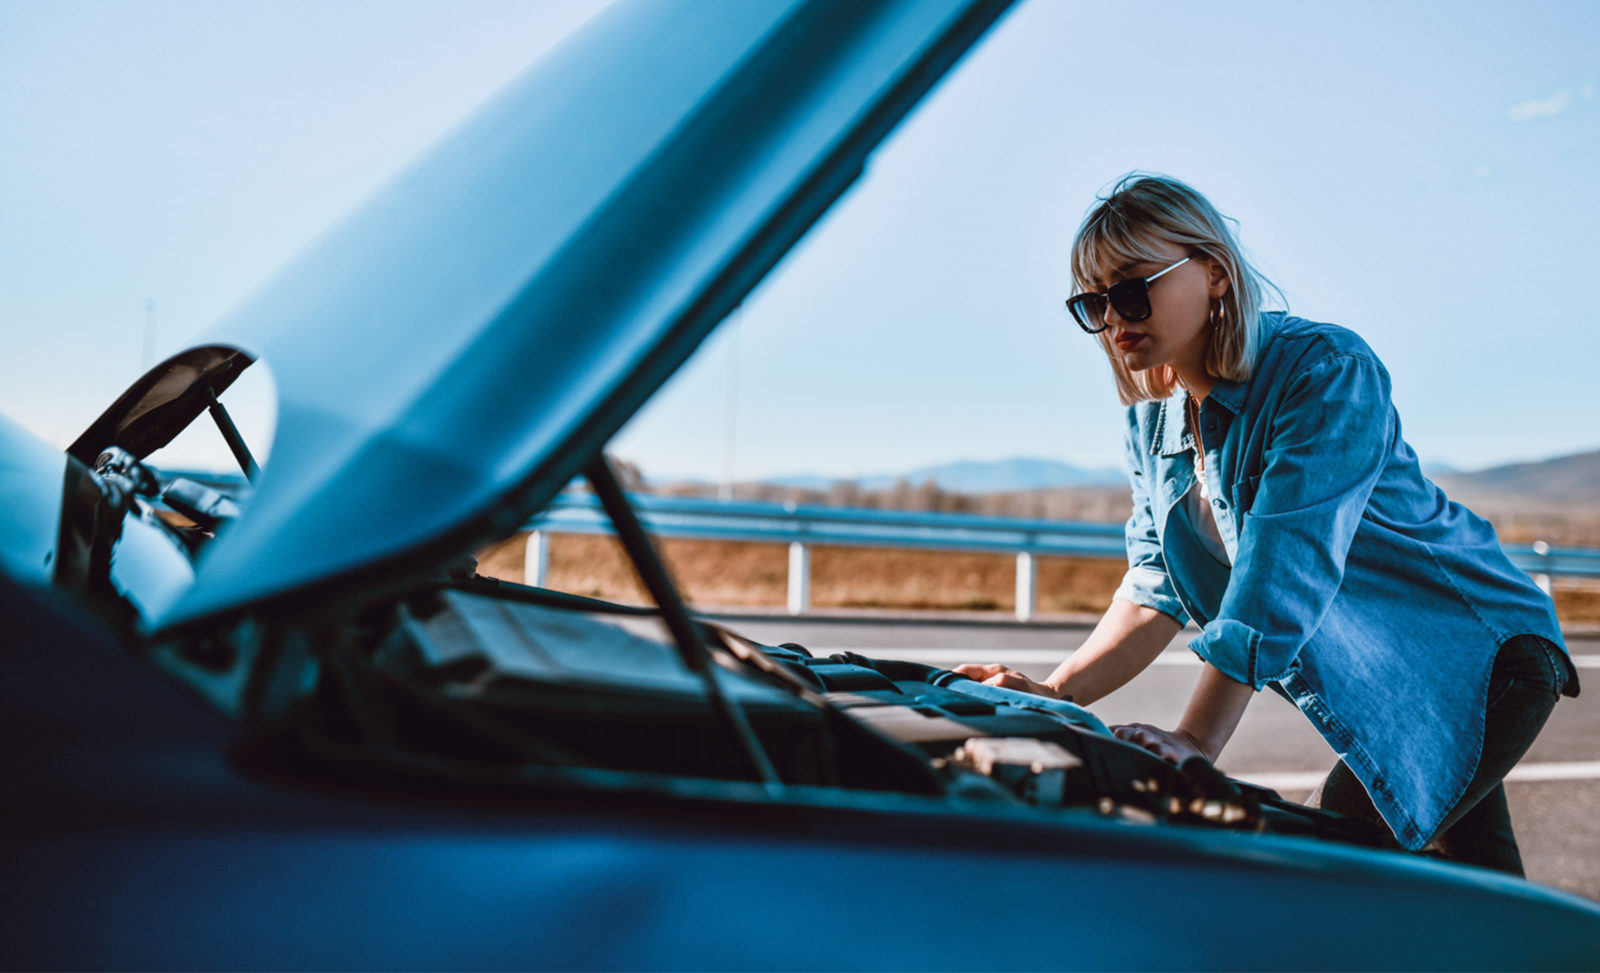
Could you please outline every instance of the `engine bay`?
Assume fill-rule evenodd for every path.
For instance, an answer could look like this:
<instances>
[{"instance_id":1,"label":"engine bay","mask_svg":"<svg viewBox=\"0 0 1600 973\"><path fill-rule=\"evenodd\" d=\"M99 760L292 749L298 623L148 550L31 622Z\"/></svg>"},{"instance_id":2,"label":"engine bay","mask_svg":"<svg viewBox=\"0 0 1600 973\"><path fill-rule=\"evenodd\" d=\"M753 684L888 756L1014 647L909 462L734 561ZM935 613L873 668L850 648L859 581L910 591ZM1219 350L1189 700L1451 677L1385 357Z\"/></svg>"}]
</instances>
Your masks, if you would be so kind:
<instances>
[{"instance_id":1,"label":"engine bay","mask_svg":"<svg viewBox=\"0 0 1600 973\"><path fill-rule=\"evenodd\" d=\"M163 477L113 447L89 470L70 458L58 579L128 631L133 647L237 721L241 761L312 777L351 774L463 787L623 787L698 794L745 793L756 782L773 802L826 793L835 804L894 797L1046 815L1088 814L1130 822L1309 836L1380 848L1384 837L1359 822L1284 800L1273 791L1229 778L1201 758L1176 766L1113 736L1091 711L1069 702L988 686L935 666L842 653L818 657L800 644L763 645L688 612L615 489L608 507L658 601L655 607L624 605L482 577L468 568L429 572L387 592L284 609L278 605L146 638L136 620L191 579L194 561L248 500L182 477Z\"/></svg>"},{"instance_id":2,"label":"engine bay","mask_svg":"<svg viewBox=\"0 0 1600 973\"><path fill-rule=\"evenodd\" d=\"M275 713L273 738L315 762L387 764L412 772L430 765L448 776L511 780L529 766L657 781L691 779L712 785L748 782L748 766L697 675L684 666L653 611L482 578L447 582L395 605L387 621L316 643L302 643L300 674L280 674L275 684L305 687L294 701L258 699L258 709ZM1132 822L1304 835L1378 847L1379 837L1357 822L1286 801L1273 791L1230 779L1201 759L1177 767L1114 737L1089 711L1068 703L983 685L938 667L842 653L818 658L799 645L758 645L718 626L702 623L725 698L740 709L783 785L770 796L783 801L786 789L834 791L842 801L887 794L969 804L1003 805L1042 814L1085 813Z\"/></svg>"}]
</instances>

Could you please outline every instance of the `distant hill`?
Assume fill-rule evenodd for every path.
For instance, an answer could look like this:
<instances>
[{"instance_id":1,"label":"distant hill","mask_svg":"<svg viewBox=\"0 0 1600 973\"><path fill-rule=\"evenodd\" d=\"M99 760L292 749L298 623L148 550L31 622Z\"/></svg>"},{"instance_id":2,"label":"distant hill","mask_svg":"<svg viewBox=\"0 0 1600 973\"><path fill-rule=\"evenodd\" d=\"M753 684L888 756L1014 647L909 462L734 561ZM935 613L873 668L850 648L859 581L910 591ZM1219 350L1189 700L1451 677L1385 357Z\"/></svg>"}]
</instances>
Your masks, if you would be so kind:
<instances>
[{"instance_id":1,"label":"distant hill","mask_svg":"<svg viewBox=\"0 0 1600 973\"><path fill-rule=\"evenodd\" d=\"M1510 464L1468 473L1440 474L1434 478L1450 494L1515 497L1563 503L1600 505L1600 449L1533 462Z\"/></svg>"},{"instance_id":2,"label":"distant hill","mask_svg":"<svg viewBox=\"0 0 1600 973\"><path fill-rule=\"evenodd\" d=\"M1063 462L1032 457L989 462L964 461L847 481L831 477L799 475L738 484L734 494L737 499L887 509L935 510L1045 519L1117 522L1127 519L1131 500L1127 481L1120 470L1078 468ZM1543 540L1557 546L1600 546L1600 450L1535 462L1510 464L1473 472L1448 471L1430 463L1427 473L1454 499L1493 522L1504 542L1521 543ZM654 491L672 496L718 496L719 485L689 478L650 477Z\"/></svg>"},{"instance_id":3,"label":"distant hill","mask_svg":"<svg viewBox=\"0 0 1600 973\"><path fill-rule=\"evenodd\" d=\"M930 485L951 496L972 498L969 508L997 514L1097 519L1126 517L1127 480L1122 470L1083 468L1057 460L1023 457L994 461L959 461L894 473L875 474L851 480L809 473L740 482L737 493L741 497L890 507L909 504L918 510L926 500L906 493ZM1540 461L1508 464L1467 473L1443 464L1426 464L1426 472L1452 497L1502 525L1556 538L1555 526L1583 524L1584 539L1600 529L1600 449ZM653 488L679 495L716 495L717 485L696 477L648 477ZM940 501L940 510L953 501Z\"/></svg>"},{"instance_id":4,"label":"distant hill","mask_svg":"<svg viewBox=\"0 0 1600 973\"><path fill-rule=\"evenodd\" d=\"M899 474L883 473L854 479L860 490L886 490L901 481L914 485L931 481L944 491L971 495L1078 487L1125 487L1127 475L1120 469L1084 468L1056 460L1023 457L994 461L960 461L910 470ZM1600 449L1533 462L1510 464L1467 473L1443 463L1425 465L1427 474L1453 495L1522 499L1600 507ZM843 478L806 474L762 479L766 485L824 491Z\"/></svg>"},{"instance_id":5,"label":"distant hill","mask_svg":"<svg viewBox=\"0 0 1600 973\"><path fill-rule=\"evenodd\" d=\"M853 479L861 490L882 490L891 488L901 481L914 485L932 482L942 490L966 494L979 494L1064 487L1113 486L1126 484L1126 474L1119 469L1085 469L1061 461L1039 458L1020 457L995 461L960 461L915 469L902 473L875 474ZM843 478L801 474L763 479L769 485L812 490L825 490Z\"/></svg>"}]
</instances>

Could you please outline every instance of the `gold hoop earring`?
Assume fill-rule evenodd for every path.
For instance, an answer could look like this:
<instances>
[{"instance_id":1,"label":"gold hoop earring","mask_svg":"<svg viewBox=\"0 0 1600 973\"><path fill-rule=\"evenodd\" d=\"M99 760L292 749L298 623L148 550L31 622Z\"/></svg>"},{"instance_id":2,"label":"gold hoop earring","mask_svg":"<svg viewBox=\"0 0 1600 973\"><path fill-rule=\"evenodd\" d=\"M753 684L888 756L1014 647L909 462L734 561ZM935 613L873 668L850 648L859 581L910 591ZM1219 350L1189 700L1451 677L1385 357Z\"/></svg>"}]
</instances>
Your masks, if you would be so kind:
<instances>
[{"instance_id":1,"label":"gold hoop earring","mask_svg":"<svg viewBox=\"0 0 1600 973\"><path fill-rule=\"evenodd\" d=\"M1221 298L1217 298L1215 304L1208 314L1207 324L1214 329L1226 322L1226 307L1224 302Z\"/></svg>"}]
</instances>

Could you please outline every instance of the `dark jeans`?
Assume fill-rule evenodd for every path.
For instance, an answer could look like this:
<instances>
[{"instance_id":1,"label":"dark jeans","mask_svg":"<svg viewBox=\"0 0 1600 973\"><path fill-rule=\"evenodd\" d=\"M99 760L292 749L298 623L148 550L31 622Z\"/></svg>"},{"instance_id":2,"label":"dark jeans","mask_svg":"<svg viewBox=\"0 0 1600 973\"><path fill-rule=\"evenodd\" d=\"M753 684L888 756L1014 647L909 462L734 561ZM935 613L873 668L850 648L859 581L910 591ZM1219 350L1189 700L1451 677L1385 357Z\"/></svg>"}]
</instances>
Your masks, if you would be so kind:
<instances>
[{"instance_id":1,"label":"dark jeans","mask_svg":"<svg viewBox=\"0 0 1600 973\"><path fill-rule=\"evenodd\" d=\"M1466 790L1423 852L1452 861L1485 867L1522 876L1524 871L1511 823L1502 779L1526 752L1545 723L1568 679L1567 658L1560 648L1538 636L1524 635L1510 639L1499 648L1490 679L1483 748L1477 769ZM1345 763L1340 761L1308 803L1349 816L1382 823L1365 789Z\"/></svg>"}]
</instances>

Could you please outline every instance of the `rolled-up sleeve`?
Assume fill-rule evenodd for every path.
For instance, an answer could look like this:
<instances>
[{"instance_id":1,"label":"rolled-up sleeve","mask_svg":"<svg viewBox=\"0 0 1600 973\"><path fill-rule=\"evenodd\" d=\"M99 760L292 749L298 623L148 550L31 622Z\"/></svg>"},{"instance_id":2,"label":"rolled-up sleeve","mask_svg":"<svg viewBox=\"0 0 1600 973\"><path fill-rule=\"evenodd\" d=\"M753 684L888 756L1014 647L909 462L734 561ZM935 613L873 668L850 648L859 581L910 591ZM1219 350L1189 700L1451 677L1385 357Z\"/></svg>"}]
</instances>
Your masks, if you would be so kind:
<instances>
[{"instance_id":1,"label":"rolled-up sleeve","mask_svg":"<svg viewBox=\"0 0 1600 973\"><path fill-rule=\"evenodd\" d=\"M1130 408L1125 447L1126 459L1132 491L1133 510L1124 530L1129 567L1113 596L1166 613L1186 625L1189 617L1176 594L1168 574L1150 500L1147 460L1147 451L1141 449L1135 410Z\"/></svg>"},{"instance_id":2,"label":"rolled-up sleeve","mask_svg":"<svg viewBox=\"0 0 1600 973\"><path fill-rule=\"evenodd\" d=\"M1314 363L1292 379L1272 421L1259 488L1241 522L1236 557L1218 615L1190 645L1193 650L1230 677L1259 689L1290 674L1302 647L1318 629L1342 583L1347 553L1387 458L1394 433L1389 377L1375 358L1345 352Z\"/></svg>"}]
</instances>

